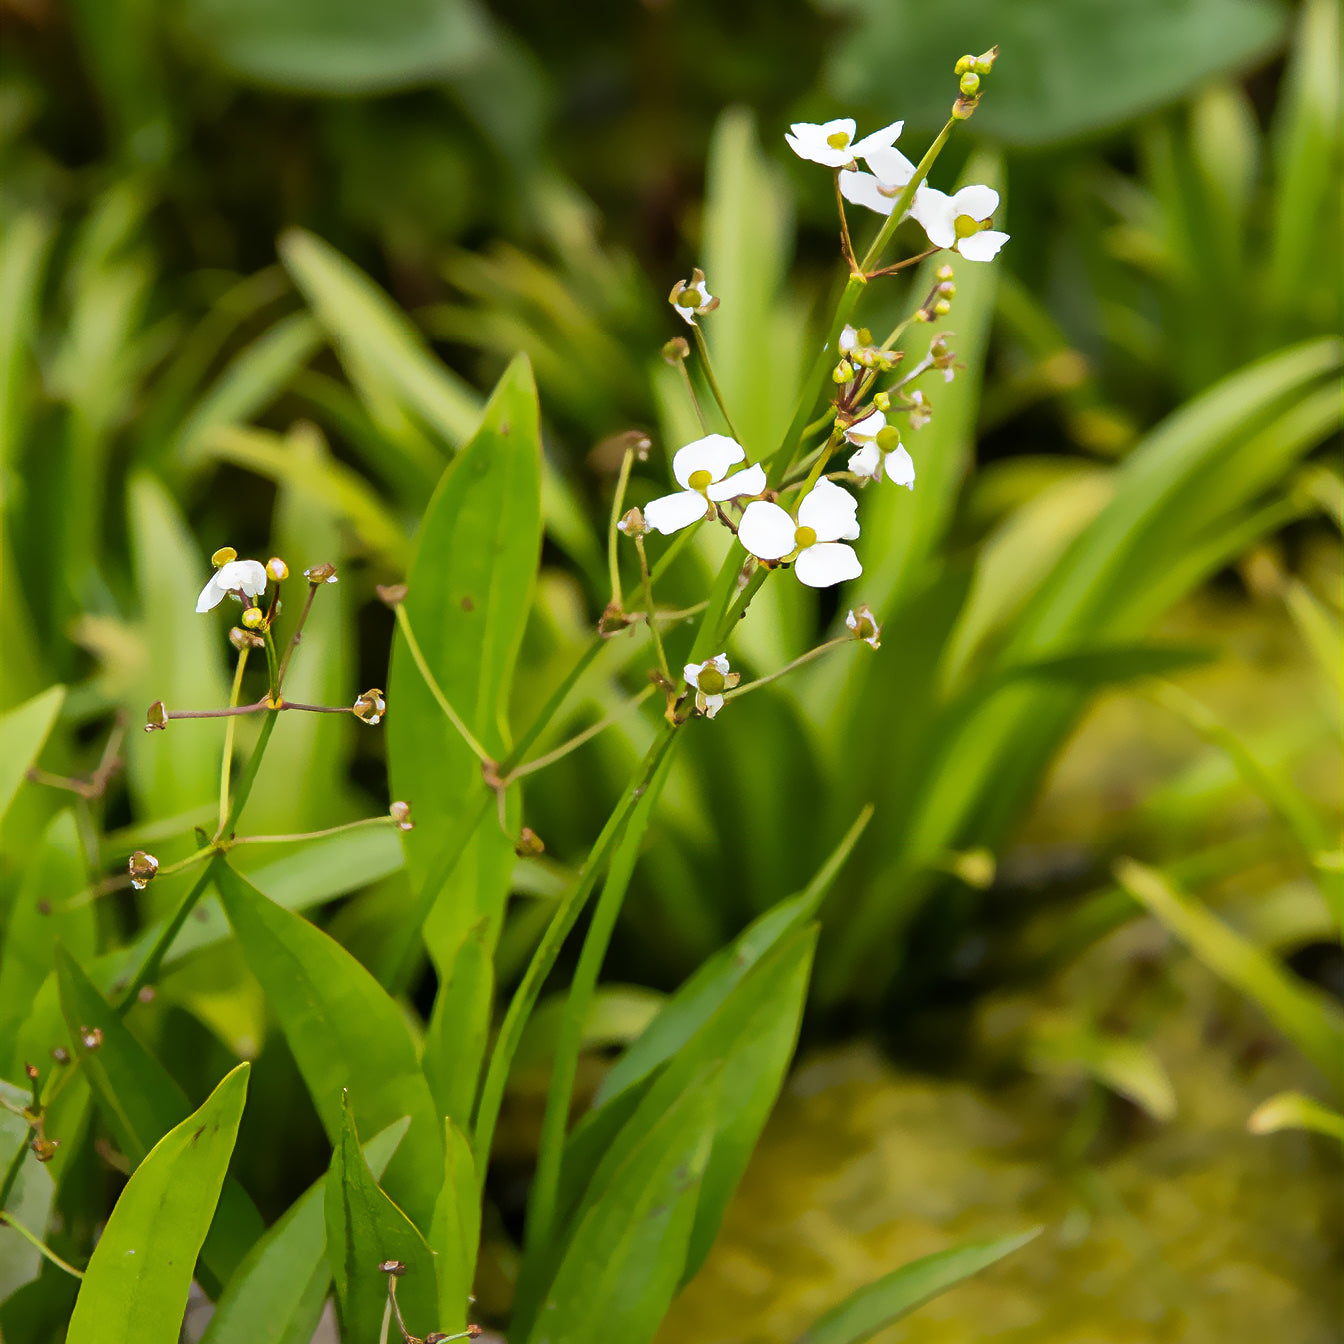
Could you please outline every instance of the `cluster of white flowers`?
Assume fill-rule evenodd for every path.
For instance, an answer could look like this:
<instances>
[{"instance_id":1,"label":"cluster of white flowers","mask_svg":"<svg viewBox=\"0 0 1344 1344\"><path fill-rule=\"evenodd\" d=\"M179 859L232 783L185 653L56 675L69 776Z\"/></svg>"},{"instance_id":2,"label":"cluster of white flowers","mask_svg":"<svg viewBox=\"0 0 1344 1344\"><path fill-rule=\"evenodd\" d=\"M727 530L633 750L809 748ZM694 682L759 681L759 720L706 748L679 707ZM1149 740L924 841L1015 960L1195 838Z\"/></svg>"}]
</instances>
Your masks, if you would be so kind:
<instances>
[{"instance_id":1,"label":"cluster of white flowers","mask_svg":"<svg viewBox=\"0 0 1344 1344\"><path fill-rule=\"evenodd\" d=\"M890 216L900 195L916 173L915 165L893 146L904 124L897 122L855 141L856 123L849 117L818 124L795 123L785 137L792 150L803 159L839 169L840 190L847 201ZM917 187L908 212L924 229L932 246L955 251L969 261L990 261L1010 236L989 226L999 203L998 193L986 185L966 186L950 196L923 183ZM858 170L857 161L866 162L869 172Z\"/></svg>"}]
</instances>

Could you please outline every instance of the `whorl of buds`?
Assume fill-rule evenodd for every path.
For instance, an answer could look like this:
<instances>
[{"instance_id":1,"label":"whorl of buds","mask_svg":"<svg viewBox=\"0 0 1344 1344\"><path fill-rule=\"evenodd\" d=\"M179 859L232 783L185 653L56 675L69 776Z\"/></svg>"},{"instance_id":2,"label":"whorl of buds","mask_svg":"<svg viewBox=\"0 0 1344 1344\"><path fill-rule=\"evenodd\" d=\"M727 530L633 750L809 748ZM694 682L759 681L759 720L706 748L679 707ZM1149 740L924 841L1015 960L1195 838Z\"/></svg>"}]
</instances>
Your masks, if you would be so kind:
<instances>
[{"instance_id":1,"label":"whorl of buds","mask_svg":"<svg viewBox=\"0 0 1344 1344\"><path fill-rule=\"evenodd\" d=\"M389 815L399 830L408 831L414 828L414 824L411 818L411 807L409 803L404 801L394 801L389 808Z\"/></svg>"},{"instance_id":2,"label":"whorl of buds","mask_svg":"<svg viewBox=\"0 0 1344 1344\"><path fill-rule=\"evenodd\" d=\"M273 581L278 583L289 577L289 569L284 560L278 557L273 557L266 563L266 571L269 578Z\"/></svg>"},{"instance_id":3,"label":"whorl of buds","mask_svg":"<svg viewBox=\"0 0 1344 1344\"><path fill-rule=\"evenodd\" d=\"M965 55L957 61L954 72L959 78L959 96L952 110L952 117L956 120L966 120L973 114L979 102L981 91L981 77L989 74L997 57L998 51L997 45L979 56Z\"/></svg>"},{"instance_id":4,"label":"whorl of buds","mask_svg":"<svg viewBox=\"0 0 1344 1344\"><path fill-rule=\"evenodd\" d=\"M149 732L165 730L168 723L168 712L163 701L158 699L149 708L146 715L145 731Z\"/></svg>"},{"instance_id":5,"label":"whorl of buds","mask_svg":"<svg viewBox=\"0 0 1344 1344\"><path fill-rule=\"evenodd\" d=\"M128 864L128 871L132 887L138 890L144 889L157 874L159 866L156 856L137 849L130 857Z\"/></svg>"},{"instance_id":6,"label":"whorl of buds","mask_svg":"<svg viewBox=\"0 0 1344 1344\"><path fill-rule=\"evenodd\" d=\"M618 521L616 525L618 530L628 537L633 538L643 537L650 531L641 509L636 506L628 510Z\"/></svg>"},{"instance_id":7,"label":"whorl of buds","mask_svg":"<svg viewBox=\"0 0 1344 1344\"><path fill-rule=\"evenodd\" d=\"M380 722L386 711L386 703L381 688L372 688L358 697L352 708L354 715L367 725L373 726Z\"/></svg>"},{"instance_id":8,"label":"whorl of buds","mask_svg":"<svg viewBox=\"0 0 1344 1344\"><path fill-rule=\"evenodd\" d=\"M328 562L305 569L304 576L310 584L334 583L338 581L338 573L336 567Z\"/></svg>"}]
</instances>

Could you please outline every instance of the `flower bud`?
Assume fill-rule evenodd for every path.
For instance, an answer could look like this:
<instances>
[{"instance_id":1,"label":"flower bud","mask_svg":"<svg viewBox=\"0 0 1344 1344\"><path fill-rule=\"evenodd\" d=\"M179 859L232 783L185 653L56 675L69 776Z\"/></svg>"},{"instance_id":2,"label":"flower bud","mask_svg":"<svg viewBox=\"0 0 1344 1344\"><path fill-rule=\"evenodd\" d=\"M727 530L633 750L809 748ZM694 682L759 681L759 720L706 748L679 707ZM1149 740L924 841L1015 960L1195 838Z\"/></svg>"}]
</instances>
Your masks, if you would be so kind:
<instances>
[{"instance_id":1,"label":"flower bud","mask_svg":"<svg viewBox=\"0 0 1344 1344\"><path fill-rule=\"evenodd\" d=\"M944 264L938 268L935 274L937 279L941 282L951 282L954 278L954 271L951 265Z\"/></svg>"},{"instance_id":2,"label":"flower bud","mask_svg":"<svg viewBox=\"0 0 1344 1344\"><path fill-rule=\"evenodd\" d=\"M997 45L973 59L972 69L979 75L986 75L991 72L998 55L998 49Z\"/></svg>"},{"instance_id":3,"label":"flower bud","mask_svg":"<svg viewBox=\"0 0 1344 1344\"><path fill-rule=\"evenodd\" d=\"M265 642L263 638L252 631L239 627L232 627L229 632L229 639L231 644L240 651L247 649L259 649L264 647Z\"/></svg>"},{"instance_id":4,"label":"flower bud","mask_svg":"<svg viewBox=\"0 0 1344 1344\"><path fill-rule=\"evenodd\" d=\"M289 576L288 565L280 557L273 557L267 562L266 571L270 579L276 582L281 582Z\"/></svg>"},{"instance_id":5,"label":"flower bud","mask_svg":"<svg viewBox=\"0 0 1344 1344\"><path fill-rule=\"evenodd\" d=\"M378 1272L390 1274L396 1277L402 1277L406 1272L406 1266L403 1262L393 1259L387 1259L378 1264Z\"/></svg>"},{"instance_id":6,"label":"flower bud","mask_svg":"<svg viewBox=\"0 0 1344 1344\"><path fill-rule=\"evenodd\" d=\"M520 857L537 857L545 852L545 844L532 828L525 826L521 830L518 841L515 845L515 854Z\"/></svg>"},{"instance_id":7,"label":"flower bud","mask_svg":"<svg viewBox=\"0 0 1344 1344\"><path fill-rule=\"evenodd\" d=\"M890 403L890 394L885 391L874 392L872 399L872 404L875 409L884 412L889 409Z\"/></svg>"},{"instance_id":8,"label":"flower bud","mask_svg":"<svg viewBox=\"0 0 1344 1344\"><path fill-rule=\"evenodd\" d=\"M662 358L671 366L687 359L690 353L689 343L682 337L678 336L665 343L661 349Z\"/></svg>"},{"instance_id":9,"label":"flower bud","mask_svg":"<svg viewBox=\"0 0 1344 1344\"><path fill-rule=\"evenodd\" d=\"M359 696L351 710L362 722L372 726L378 724L386 713L386 704L381 688L372 688Z\"/></svg>"},{"instance_id":10,"label":"flower bud","mask_svg":"<svg viewBox=\"0 0 1344 1344\"><path fill-rule=\"evenodd\" d=\"M849 611L846 618L846 625L853 633L855 639L866 643L875 650L880 648L880 639L881 629L869 607L864 604Z\"/></svg>"},{"instance_id":11,"label":"flower bud","mask_svg":"<svg viewBox=\"0 0 1344 1344\"><path fill-rule=\"evenodd\" d=\"M832 379L837 384L847 383L854 378L854 368L847 358L839 362L835 367L832 373Z\"/></svg>"},{"instance_id":12,"label":"flower bud","mask_svg":"<svg viewBox=\"0 0 1344 1344\"><path fill-rule=\"evenodd\" d=\"M58 1141L43 1137L39 1137L34 1139L31 1145L31 1150L38 1161L44 1163L51 1161L54 1157L58 1146Z\"/></svg>"},{"instance_id":13,"label":"flower bud","mask_svg":"<svg viewBox=\"0 0 1344 1344\"><path fill-rule=\"evenodd\" d=\"M145 732L160 731L166 729L168 722L168 712L163 701L159 700L154 702L148 709L144 728Z\"/></svg>"},{"instance_id":14,"label":"flower bud","mask_svg":"<svg viewBox=\"0 0 1344 1344\"><path fill-rule=\"evenodd\" d=\"M144 889L157 874L159 863L156 857L138 849L129 858L128 869L132 887L138 890Z\"/></svg>"},{"instance_id":15,"label":"flower bud","mask_svg":"<svg viewBox=\"0 0 1344 1344\"><path fill-rule=\"evenodd\" d=\"M234 548L225 546L212 553L211 562L214 567L218 568L237 559L237 552Z\"/></svg>"},{"instance_id":16,"label":"flower bud","mask_svg":"<svg viewBox=\"0 0 1344 1344\"><path fill-rule=\"evenodd\" d=\"M375 585L375 591L380 601L390 608L395 608L404 601L408 593L408 585L404 584L380 585Z\"/></svg>"},{"instance_id":17,"label":"flower bud","mask_svg":"<svg viewBox=\"0 0 1344 1344\"><path fill-rule=\"evenodd\" d=\"M961 76L959 84L960 90L963 95L969 98L977 95L980 87L980 77L973 72L967 72Z\"/></svg>"},{"instance_id":18,"label":"flower bud","mask_svg":"<svg viewBox=\"0 0 1344 1344\"><path fill-rule=\"evenodd\" d=\"M941 298L933 304L933 312L937 317L946 316L951 310L951 305L946 298Z\"/></svg>"},{"instance_id":19,"label":"flower bud","mask_svg":"<svg viewBox=\"0 0 1344 1344\"><path fill-rule=\"evenodd\" d=\"M329 563L325 563L307 568L304 572L304 576L310 584L333 583L338 582L338 575L336 567Z\"/></svg>"},{"instance_id":20,"label":"flower bud","mask_svg":"<svg viewBox=\"0 0 1344 1344\"><path fill-rule=\"evenodd\" d=\"M243 625L249 629L255 630L261 628L265 623L265 615L260 608L254 606L246 609L243 613L241 619Z\"/></svg>"},{"instance_id":21,"label":"flower bud","mask_svg":"<svg viewBox=\"0 0 1344 1344\"><path fill-rule=\"evenodd\" d=\"M628 510L617 523L617 529L625 535L632 538L645 536L651 530L647 524L641 509L636 506Z\"/></svg>"},{"instance_id":22,"label":"flower bud","mask_svg":"<svg viewBox=\"0 0 1344 1344\"><path fill-rule=\"evenodd\" d=\"M78 1037L85 1050L90 1051L97 1050L103 1043L103 1034L100 1028L81 1025L78 1030Z\"/></svg>"},{"instance_id":23,"label":"flower bud","mask_svg":"<svg viewBox=\"0 0 1344 1344\"><path fill-rule=\"evenodd\" d=\"M60 1046L56 1046L50 1052L52 1058L57 1065L64 1066L69 1064L71 1057L68 1050Z\"/></svg>"},{"instance_id":24,"label":"flower bud","mask_svg":"<svg viewBox=\"0 0 1344 1344\"><path fill-rule=\"evenodd\" d=\"M409 803L404 801L394 801L389 808L389 814L399 830L408 831L414 828L414 824L411 818L411 808Z\"/></svg>"}]
</instances>

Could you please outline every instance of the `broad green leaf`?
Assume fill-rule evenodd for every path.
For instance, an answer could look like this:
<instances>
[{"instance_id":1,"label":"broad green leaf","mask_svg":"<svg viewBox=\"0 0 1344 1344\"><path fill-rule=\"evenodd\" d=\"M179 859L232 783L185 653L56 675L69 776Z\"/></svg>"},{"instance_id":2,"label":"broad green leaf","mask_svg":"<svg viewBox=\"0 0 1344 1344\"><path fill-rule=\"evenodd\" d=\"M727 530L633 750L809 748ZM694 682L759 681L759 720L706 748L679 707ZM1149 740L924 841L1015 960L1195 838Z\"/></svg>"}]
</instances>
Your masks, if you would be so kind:
<instances>
[{"instance_id":1,"label":"broad green leaf","mask_svg":"<svg viewBox=\"0 0 1344 1344\"><path fill-rule=\"evenodd\" d=\"M345 97L437 83L489 56L489 31L484 17L471 0L387 0L375 6L331 0L187 0L186 20L205 52L232 74L289 91Z\"/></svg>"},{"instance_id":2,"label":"broad green leaf","mask_svg":"<svg viewBox=\"0 0 1344 1344\"><path fill-rule=\"evenodd\" d=\"M726 1070L721 1064L703 1067L693 1075L687 1088L656 1112L641 1114L635 1142L623 1146L604 1170L602 1192L585 1207L526 1341L530 1344L585 1344L598 1339L620 1340L624 1344L643 1344L653 1338L678 1286L696 1212L701 1180L710 1156L718 1095Z\"/></svg>"},{"instance_id":3,"label":"broad green leaf","mask_svg":"<svg viewBox=\"0 0 1344 1344\"><path fill-rule=\"evenodd\" d=\"M381 1189L360 1150L356 1126L348 1095L341 1107L342 1124L325 1184L325 1218L327 1255L339 1303L344 1339L377 1340L388 1301L388 1275L377 1267L385 1261L400 1261L406 1268L397 1285L397 1301L410 1332L420 1338L438 1328L436 1276L433 1254L414 1224Z\"/></svg>"},{"instance_id":4,"label":"broad green leaf","mask_svg":"<svg viewBox=\"0 0 1344 1344\"><path fill-rule=\"evenodd\" d=\"M982 85L983 98L974 118L975 129L1016 146L1052 144L1115 125L1176 99L1218 74L1244 69L1271 54L1285 26L1281 9L1262 0L1190 0L1175 6L1163 0L1019 0L1007 8L987 0L953 0L935 9L910 0L829 0L827 7L855 19L830 59L826 86L843 103L861 102L878 107L882 121L903 113L911 128L931 131L942 125L957 91L953 67L959 56L1000 45L1000 57ZM902 146L914 161L923 152L917 141Z\"/></svg>"},{"instance_id":5,"label":"broad green leaf","mask_svg":"<svg viewBox=\"0 0 1344 1344\"><path fill-rule=\"evenodd\" d=\"M240 1265L217 1304L200 1344L310 1344L331 1284L331 1271L326 1255L325 1199L327 1180L325 1176L314 1183L258 1241ZM406 1131L409 1121L403 1118L365 1143L362 1153L375 1179L380 1177Z\"/></svg>"},{"instance_id":6,"label":"broad green leaf","mask_svg":"<svg viewBox=\"0 0 1344 1344\"><path fill-rule=\"evenodd\" d=\"M29 400L34 381L29 374L39 313L38 300L54 230L49 222L36 213L25 213L9 220L0 247L0 510L11 507L10 493L17 483L9 478L15 466L14 457L23 443Z\"/></svg>"},{"instance_id":7,"label":"broad green leaf","mask_svg":"<svg viewBox=\"0 0 1344 1344\"><path fill-rule=\"evenodd\" d=\"M66 688L58 685L52 687L0 716L0 820L4 817L25 777L26 771L36 760L55 723L65 698Z\"/></svg>"},{"instance_id":8,"label":"broad green leaf","mask_svg":"<svg viewBox=\"0 0 1344 1344\"><path fill-rule=\"evenodd\" d=\"M1344 1142L1344 1116L1337 1111L1304 1094L1292 1092L1283 1092L1270 1097L1258 1107L1247 1120L1247 1128L1254 1134L1268 1134L1287 1129L1296 1129L1313 1131Z\"/></svg>"},{"instance_id":9,"label":"broad green leaf","mask_svg":"<svg viewBox=\"0 0 1344 1344\"><path fill-rule=\"evenodd\" d=\"M0 1043L11 1041L14 1029L23 1022L41 985L54 966L57 939L81 963L91 960L96 944L96 918L92 903L66 908L68 902L87 885L86 868L72 811L64 810L53 819L29 857L5 933L4 952L0 959ZM0 1070L6 1067L7 1048L0 1044Z\"/></svg>"},{"instance_id":10,"label":"broad green leaf","mask_svg":"<svg viewBox=\"0 0 1344 1344\"><path fill-rule=\"evenodd\" d=\"M222 864L217 878L221 901L253 973L263 987L332 1144L341 1139L346 1090L357 1122L372 1133L409 1114L412 1126L388 1168L387 1183L412 1216L427 1223L434 1197L433 1182L442 1166L440 1122L400 1009L362 965L338 943L304 919L269 900L242 876Z\"/></svg>"},{"instance_id":11,"label":"broad green leaf","mask_svg":"<svg viewBox=\"0 0 1344 1344\"><path fill-rule=\"evenodd\" d=\"M191 1111L187 1097L157 1059L143 1047L109 1003L63 949L58 949L56 970L61 1002L75 1056L81 1060L83 1073L120 1148L134 1165L142 1163L156 1142ZM218 1286L227 1282L264 1229L259 1214L241 1185L228 1178L202 1252L202 1265Z\"/></svg>"},{"instance_id":12,"label":"broad green leaf","mask_svg":"<svg viewBox=\"0 0 1344 1344\"><path fill-rule=\"evenodd\" d=\"M1294 976L1278 962L1230 928L1195 899L1178 890L1160 871L1124 858L1115 864L1115 875L1123 887L1193 953L1214 974L1254 1000L1274 1024L1308 1057L1337 1090L1344 1089L1344 1017L1335 1003Z\"/></svg>"},{"instance_id":13,"label":"broad green leaf","mask_svg":"<svg viewBox=\"0 0 1344 1344\"><path fill-rule=\"evenodd\" d=\"M443 1182L435 1207L429 1240L436 1258L440 1327L446 1334L465 1329L480 1239L481 1221L481 1203L470 1143L465 1134L449 1117L445 1121L445 1169Z\"/></svg>"},{"instance_id":14,"label":"broad green leaf","mask_svg":"<svg viewBox=\"0 0 1344 1344\"><path fill-rule=\"evenodd\" d=\"M1027 1233L1001 1238L990 1242L969 1244L923 1257L856 1291L847 1300L823 1316L797 1340L797 1344L862 1344L924 1303L1008 1255L1039 1235L1040 1228Z\"/></svg>"},{"instance_id":15,"label":"broad green leaf","mask_svg":"<svg viewBox=\"0 0 1344 1344\"><path fill-rule=\"evenodd\" d=\"M233 1149L246 1095L249 1066L244 1062L227 1075L201 1107L162 1138L132 1175L98 1240L80 1288L66 1338L68 1344L97 1340L104 1344L177 1344L196 1260L210 1224Z\"/></svg>"}]
</instances>

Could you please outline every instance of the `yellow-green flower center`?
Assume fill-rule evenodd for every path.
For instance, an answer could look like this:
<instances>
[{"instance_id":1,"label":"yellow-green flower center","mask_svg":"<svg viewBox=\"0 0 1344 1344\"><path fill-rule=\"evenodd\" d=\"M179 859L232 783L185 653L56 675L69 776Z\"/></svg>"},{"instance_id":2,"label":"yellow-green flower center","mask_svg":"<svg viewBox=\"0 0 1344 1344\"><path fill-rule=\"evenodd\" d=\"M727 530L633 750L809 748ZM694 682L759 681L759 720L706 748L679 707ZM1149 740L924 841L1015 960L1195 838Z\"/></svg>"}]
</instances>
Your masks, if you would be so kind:
<instances>
[{"instance_id":1,"label":"yellow-green flower center","mask_svg":"<svg viewBox=\"0 0 1344 1344\"><path fill-rule=\"evenodd\" d=\"M698 491L704 491L713 481L712 473L705 469L700 469L690 474L689 485L691 489Z\"/></svg>"},{"instance_id":2,"label":"yellow-green flower center","mask_svg":"<svg viewBox=\"0 0 1344 1344\"><path fill-rule=\"evenodd\" d=\"M698 690L707 695L715 695L724 693L726 684L724 675L713 664L702 667L698 675Z\"/></svg>"},{"instance_id":3,"label":"yellow-green flower center","mask_svg":"<svg viewBox=\"0 0 1344 1344\"><path fill-rule=\"evenodd\" d=\"M798 526L795 532L795 541L798 549L804 549L813 545L817 542L817 533L813 528L806 526Z\"/></svg>"},{"instance_id":4,"label":"yellow-green flower center","mask_svg":"<svg viewBox=\"0 0 1344 1344\"><path fill-rule=\"evenodd\" d=\"M827 144L832 148L838 150L843 150L850 144L850 138L848 134L843 132L835 132L827 137Z\"/></svg>"},{"instance_id":5,"label":"yellow-green flower center","mask_svg":"<svg viewBox=\"0 0 1344 1344\"><path fill-rule=\"evenodd\" d=\"M967 215L959 215L954 222L955 233L958 239L969 237L983 230L988 225L988 221L978 221Z\"/></svg>"}]
</instances>

